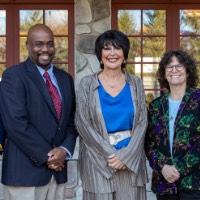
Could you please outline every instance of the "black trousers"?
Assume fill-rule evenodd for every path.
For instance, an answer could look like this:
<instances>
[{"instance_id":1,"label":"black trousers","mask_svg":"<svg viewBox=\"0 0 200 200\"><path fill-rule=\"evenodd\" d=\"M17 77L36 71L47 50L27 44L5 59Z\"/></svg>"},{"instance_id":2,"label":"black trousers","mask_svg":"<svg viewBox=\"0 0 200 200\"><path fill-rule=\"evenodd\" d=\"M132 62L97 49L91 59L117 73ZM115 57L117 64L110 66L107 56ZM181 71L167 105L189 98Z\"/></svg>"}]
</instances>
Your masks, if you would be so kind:
<instances>
[{"instance_id":1,"label":"black trousers","mask_svg":"<svg viewBox=\"0 0 200 200\"><path fill-rule=\"evenodd\" d=\"M178 194L168 194L166 195L157 195L157 200L180 200Z\"/></svg>"},{"instance_id":2,"label":"black trousers","mask_svg":"<svg viewBox=\"0 0 200 200\"><path fill-rule=\"evenodd\" d=\"M200 200L200 190L180 190L178 191L180 200Z\"/></svg>"}]
</instances>

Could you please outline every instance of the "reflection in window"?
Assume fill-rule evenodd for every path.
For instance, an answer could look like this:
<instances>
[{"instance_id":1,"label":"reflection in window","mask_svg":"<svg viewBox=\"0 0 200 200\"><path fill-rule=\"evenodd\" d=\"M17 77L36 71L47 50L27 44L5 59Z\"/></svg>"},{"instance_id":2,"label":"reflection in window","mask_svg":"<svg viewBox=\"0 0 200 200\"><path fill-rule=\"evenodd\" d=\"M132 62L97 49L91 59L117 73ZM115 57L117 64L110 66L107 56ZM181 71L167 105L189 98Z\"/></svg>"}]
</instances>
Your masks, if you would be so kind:
<instances>
[{"instance_id":1,"label":"reflection in window","mask_svg":"<svg viewBox=\"0 0 200 200\"><path fill-rule=\"evenodd\" d=\"M65 61L65 63L68 59L68 42L67 38L63 37L56 37L55 39L55 43L56 53L55 58L54 60L58 62Z\"/></svg>"},{"instance_id":2,"label":"reflection in window","mask_svg":"<svg viewBox=\"0 0 200 200\"><path fill-rule=\"evenodd\" d=\"M60 35L60 34L64 35L68 35L68 11L66 10L46 10L45 13L45 21L46 25L50 27L54 34L55 35Z\"/></svg>"},{"instance_id":3,"label":"reflection in window","mask_svg":"<svg viewBox=\"0 0 200 200\"><path fill-rule=\"evenodd\" d=\"M180 10L180 31L181 35L200 34L200 10Z\"/></svg>"},{"instance_id":4,"label":"reflection in window","mask_svg":"<svg viewBox=\"0 0 200 200\"><path fill-rule=\"evenodd\" d=\"M0 10L0 36L5 35L6 35L6 11L4 10Z\"/></svg>"},{"instance_id":5,"label":"reflection in window","mask_svg":"<svg viewBox=\"0 0 200 200\"><path fill-rule=\"evenodd\" d=\"M3 73L5 69L6 69L5 64L0 64L0 81L2 77L2 75Z\"/></svg>"},{"instance_id":6,"label":"reflection in window","mask_svg":"<svg viewBox=\"0 0 200 200\"><path fill-rule=\"evenodd\" d=\"M118 29L128 35L132 35L137 34L137 35L141 33L141 11L139 10L119 10L118 13Z\"/></svg>"},{"instance_id":7,"label":"reflection in window","mask_svg":"<svg viewBox=\"0 0 200 200\"><path fill-rule=\"evenodd\" d=\"M198 75L199 73L200 75L200 64L197 64ZM197 87L200 88L200 82L199 82Z\"/></svg>"},{"instance_id":8,"label":"reflection in window","mask_svg":"<svg viewBox=\"0 0 200 200\"><path fill-rule=\"evenodd\" d=\"M164 37L152 37L154 38L149 37L145 37L144 39L143 50L143 56L152 58L152 62L153 61L159 57L163 57L162 56L166 49L166 43L165 41L166 37L162 38Z\"/></svg>"},{"instance_id":9,"label":"reflection in window","mask_svg":"<svg viewBox=\"0 0 200 200\"><path fill-rule=\"evenodd\" d=\"M160 89L160 87L157 79L156 74L158 68L158 64L144 64L143 69L143 82L146 89L152 89L152 88L156 89ZM150 58L146 58L147 60Z\"/></svg>"},{"instance_id":10,"label":"reflection in window","mask_svg":"<svg viewBox=\"0 0 200 200\"><path fill-rule=\"evenodd\" d=\"M5 69L6 57L6 11L4 10L0 10L0 77L1 79L2 73Z\"/></svg>"},{"instance_id":11,"label":"reflection in window","mask_svg":"<svg viewBox=\"0 0 200 200\"><path fill-rule=\"evenodd\" d=\"M150 91L152 92L147 91L149 92L146 92L145 97L146 95L146 106L149 107L149 104L154 100L155 96L154 97L154 92Z\"/></svg>"},{"instance_id":12,"label":"reflection in window","mask_svg":"<svg viewBox=\"0 0 200 200\"><path fill-rule=\"evenodd\" d=\"M144 19L143 24L143 30L144 34L153 35L165 35L166 33L166 11L164 10L144 10L143 19Z\"/></svg>"},{"instance_id":13,"label":"reflection in window","mask_svg":"<svg viewBox=\"0 0 200 200\"><path fill-rule=\"evenodd\" d=\"M20 10L20 35L27 35L27 31L31 28L30 27L36 24L40 24L43 23L43 11L41 10Z\"/></svg>"},{"instance_id":14,"label":"reflection in window","mask_svg":"<svg viewBox=\"0 0 200 200\"><path fill-rule=\"evenodd\" d=\"M200 60L200 36L199 38L200 32L200 10L180 10L180 48L185 51L186 51L193 56L196 60L198 63Z\"/></svg>"},{"instance_id":15,"label":"reflection in window","mask_svg":"<svg viewBox=\"0 0 200 200\"><path fill-rule=\"evenodd\" d=\"M141 55L141 38L139 37L131 37L130 39L129 37L130 43L130 49L129 53L128 60L133 62L135 61L135 57L136 57L140 58L140 60L139 58L138 62L141 62L141 58L140 55Z\"/></svg>"},{"instance_id":16,"label":"reflection in window","mask_svg":"<svg viewBox=\"0 0 200 200\"><path fill-rule=\"evenodd\" d=\"M28 56L28 52L26 48L26 39L28 38L24 37L20 37L20 48L19 46L20 50L20 60L21 62L26 60Z\"/></svg>"},{"instance_id":17,"label":"reflection in window","mask_svg":"<svg viewBox=\"0 0 200 200\"><path fill-rule=\"evenodd\" d=\"M59 62L60 61L65 61L65 63L68 59L68 42L67 38L62 37L59 37L55 38L55 39L56 55L54 60Z\"/></svg>"},{"instance_id":18,"label":"reflection in window","mask_svg":"<svg viewBox=\"0 0 200 200\"><path fill-rule=\"evenodd\" d=\"M6 38L4 37L0 37L0 62L6 62Z\"/></svg>"},{"instance_id":19,"label":"reflection in window","mask_svg":"<svg viewBox=\"0 0 200 200\"><path fill-rule=\"evenodd\" d=\"M133 75L135 75L139 77L141 76L141 65L139 64L133 64L135 65L131 64L127 64L125 70L127 72Z\"/></svg>"},{"instance_id":20,"label":"reflection in window","mask_svg":"<svg viewBox=\"0 0 200 200\"><path fill-rule=\"evenodd\" d=\"M68 70L68 64L56 64L56 68L57 66L58 68L63 70L67 72Z\"/></svg>"},{"instance_id":21,"label":"reflection in window","mask_svg":"<svg viewBox=\"0 0 200 200\"><path fill-rule=\"evenodd\" d=\"M180 40L180 45L181 49L187 52L193 56L196 60L197 61L199 62L200 60L200 37L196 37L192 36L190 37L181 37Z\"/></svg>"}]
</instances>

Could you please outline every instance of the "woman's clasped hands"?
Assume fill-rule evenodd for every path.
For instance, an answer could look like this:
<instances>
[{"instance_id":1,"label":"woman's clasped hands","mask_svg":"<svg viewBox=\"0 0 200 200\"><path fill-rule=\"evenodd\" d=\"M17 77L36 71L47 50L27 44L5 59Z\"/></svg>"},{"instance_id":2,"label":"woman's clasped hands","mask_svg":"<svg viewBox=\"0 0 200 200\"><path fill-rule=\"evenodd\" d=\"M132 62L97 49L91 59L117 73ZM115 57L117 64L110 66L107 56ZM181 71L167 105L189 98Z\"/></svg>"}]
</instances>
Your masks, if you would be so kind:
<instances>
[{"instance_id":1,"label":"woman's clasped hands","mask_svg":"<svg viewBox=\"0 0 200 200\"><path fill-rule=\"evenodd\" d=\"M125 164L124 166L124 163L114 154L113 154L109 156L107 162L108 160L108 166L115 170L125 170L127 168Z\"/></svg>"}]
</instances>

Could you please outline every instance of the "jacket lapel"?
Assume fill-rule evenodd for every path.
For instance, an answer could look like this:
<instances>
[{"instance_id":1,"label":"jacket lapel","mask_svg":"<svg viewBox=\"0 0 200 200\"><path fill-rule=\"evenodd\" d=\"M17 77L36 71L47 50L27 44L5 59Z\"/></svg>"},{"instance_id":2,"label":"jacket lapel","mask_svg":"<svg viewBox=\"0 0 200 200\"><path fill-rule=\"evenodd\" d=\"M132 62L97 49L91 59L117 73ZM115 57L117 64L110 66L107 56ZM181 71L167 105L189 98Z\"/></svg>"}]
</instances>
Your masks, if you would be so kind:
<instances>
[{"instance_id":1,"label":"jacket lapel","mask_svg":"<svg viewBox=\"0 0 200 200\"><path fill-rule=\"evenodd\" d=\"M38 88L42 95L45 99L47 103L48 104L51 111L57 120L57 115L52 99L47 87L46 86L46 85L42 77L37 68L32 62L29 57L25 62L26 67L27 69L28 75L29 75L33 82Z\"/></svg>"},{"instance_id":2,"label":"jacket lapel","mask_svg":"<svg viewBox=\"0 0 200 200\"><path fill-rule=\"evenodd\" d=\"M181 115L186 105L186 103L189 99L191 95L194 90L195 89L186 89L186 92L183 98L179 108L178 111L174 124L175 129L178 122L181 117ZM162 103L163 111L164 116L165 114L166 124L166 125L168 133L169 133L169 102L168 104L169 93L168 93L164 95L161 101ZM176 130L174 134L175 136L176 132Z\"/></svg>"},{"instance_id":3,"label":"jacket lapel","mask_svg":"<svg viewBox=\"0 0 200 200\"><path fill-rule=\"evenodd\" d=\"M181 117L181 115L187 104L186 104L188 100L189 100L191 95L192 95L192 92L196 89L192 88L187 88L184 96L180 105L177 115L175 122L175 126L177 123L177 122Z\"/></svg>"}]
</instances>

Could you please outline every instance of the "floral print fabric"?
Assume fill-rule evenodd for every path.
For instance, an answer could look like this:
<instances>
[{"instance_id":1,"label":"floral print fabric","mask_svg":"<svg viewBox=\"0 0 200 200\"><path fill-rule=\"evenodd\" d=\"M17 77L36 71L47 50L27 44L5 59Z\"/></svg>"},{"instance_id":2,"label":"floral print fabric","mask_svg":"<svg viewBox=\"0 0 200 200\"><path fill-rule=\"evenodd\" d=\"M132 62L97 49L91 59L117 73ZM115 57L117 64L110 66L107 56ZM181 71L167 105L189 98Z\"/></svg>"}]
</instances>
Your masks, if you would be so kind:
<instances>
[{"instance_id":1,"label":"floral print fabric","mask_svg":"<svg viewBox=\"0 0 200 200\"><path fill-rule=\"evenodd\" d=\"M169 137L169 120L168 101L169 93L157 98L150 104L149 109L148 116L149 124L146 135L145 143L145 147L146 155L149 160L150 167L153 169L152 185L152 189L154 193L161 194L172 194L177 192L177 188L182 189L196 190L200 190L200 89L188 88L183 98L180 106L178 110L177 116L174 125L174 136L172 154L172 156L170 152ZM176 167L180 174L179 180L171 184L166 181L162 175L161 170L165 164L172 165Z\"/></svg>"}]
</instances>

